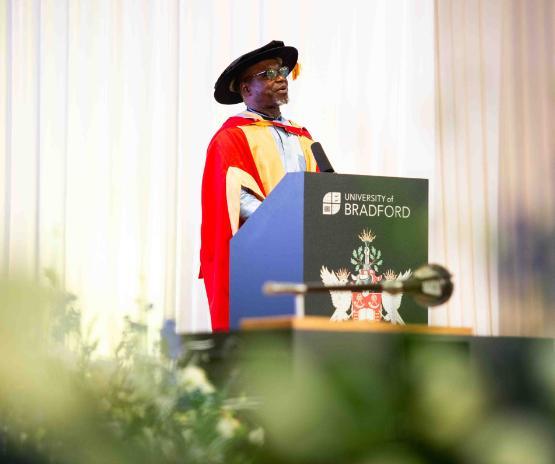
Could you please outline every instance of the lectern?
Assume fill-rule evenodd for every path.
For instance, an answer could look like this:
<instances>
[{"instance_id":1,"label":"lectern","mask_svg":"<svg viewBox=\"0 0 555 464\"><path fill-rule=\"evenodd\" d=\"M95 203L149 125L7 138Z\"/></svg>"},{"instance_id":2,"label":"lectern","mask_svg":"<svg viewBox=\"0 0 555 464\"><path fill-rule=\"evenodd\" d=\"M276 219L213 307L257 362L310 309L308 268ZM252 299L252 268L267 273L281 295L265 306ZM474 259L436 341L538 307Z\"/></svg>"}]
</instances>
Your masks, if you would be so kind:
<instances>
[{"instance_id":1,"label":"lectern","mask_svg":"<svg viewBox=\"0 0 555 464\"><path fill-rule=\"evenodd\" d=\"M233 237L230 244L230 329L238 329L242 318L295 315L295 301L293 296L268 297L262 293L262 286L266 281L309 282L319 281L360 283L375 282L385 279L405 278L420 265L428 261L428 180L422 179L316 173L289 173ZM380 320L397 323L428 323L427 311L419 307L407 297L354 291L310 295L305 299L304 314L309 315L364 320Z\"/></svg>"}]
</instances>

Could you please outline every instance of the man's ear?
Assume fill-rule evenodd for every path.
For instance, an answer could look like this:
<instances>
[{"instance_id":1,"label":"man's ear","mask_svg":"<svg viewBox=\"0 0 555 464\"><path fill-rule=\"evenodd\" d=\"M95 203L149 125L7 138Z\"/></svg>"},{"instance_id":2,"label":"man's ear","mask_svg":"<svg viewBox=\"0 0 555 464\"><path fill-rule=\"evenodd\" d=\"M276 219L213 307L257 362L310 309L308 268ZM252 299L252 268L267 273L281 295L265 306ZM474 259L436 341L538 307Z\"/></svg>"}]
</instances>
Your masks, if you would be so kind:
<instances>
[{"instance_id":1,"label":"man's ear","mask_svg":"<svg viewBox=\"0 0 555 464\"><path fill-rule=\"evenodd\" d=\"M243 95L250 95L250 88L247 82L242 82L240 85L240 94Z\"/></svg>"}]
</instances>

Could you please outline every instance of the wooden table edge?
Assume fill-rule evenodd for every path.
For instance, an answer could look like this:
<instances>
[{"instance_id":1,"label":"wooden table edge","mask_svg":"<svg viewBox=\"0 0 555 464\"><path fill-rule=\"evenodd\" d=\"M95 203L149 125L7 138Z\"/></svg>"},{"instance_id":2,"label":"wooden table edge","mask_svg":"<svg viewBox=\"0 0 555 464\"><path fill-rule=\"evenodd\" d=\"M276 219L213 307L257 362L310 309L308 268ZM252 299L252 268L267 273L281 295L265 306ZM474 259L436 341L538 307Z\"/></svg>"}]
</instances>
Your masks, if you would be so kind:
<instances>
[{"instance_id":1,"label":"wooden table edge","mask_svg":"<svg viewBox=\"0 0 555 464\"><path fill-rule=\"evenodd\" d=\"M328 318L315 316L297 317L286 316L286 317L247 318L242 320L240 325L242 330L252 331L253 330L265 330L286 329L312 331L351 332L378 332L401 333L442 334L445 335L473 335L472 328L466 327L458 327L430 326L422 324L395 325L383 322L363 321L330 321Z\"/></svg>"}]
</instances>

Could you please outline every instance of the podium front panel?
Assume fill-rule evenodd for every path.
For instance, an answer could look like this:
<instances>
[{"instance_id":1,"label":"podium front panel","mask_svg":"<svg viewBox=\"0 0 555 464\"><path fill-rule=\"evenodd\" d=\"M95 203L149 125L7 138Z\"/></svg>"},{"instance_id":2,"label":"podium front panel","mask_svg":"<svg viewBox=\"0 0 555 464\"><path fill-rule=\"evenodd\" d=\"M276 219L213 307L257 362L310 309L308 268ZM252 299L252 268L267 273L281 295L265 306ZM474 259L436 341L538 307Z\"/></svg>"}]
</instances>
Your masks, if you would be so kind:
<instances>
[{"instance_id":1,"label":"podium front panel","mask_svg":"<svg viewBox=\"0 0 555 464\"><path fill-rule=\"evenodd\" d=\"M371 176L324 174L305 174L304 221L304 272L303 277L305 281L323 281L337 279L354 283L376 282L406 276L421 265L428 262L428 180ZM310 295L305 302L305 314L331 317L335 313L340 316L345 308L350 319L361 320L369 319L413 323L428 323L427 310L419 306L408 296L360 292L338 294L333 297L330 293Z\"/></svg>"}]
</instances>

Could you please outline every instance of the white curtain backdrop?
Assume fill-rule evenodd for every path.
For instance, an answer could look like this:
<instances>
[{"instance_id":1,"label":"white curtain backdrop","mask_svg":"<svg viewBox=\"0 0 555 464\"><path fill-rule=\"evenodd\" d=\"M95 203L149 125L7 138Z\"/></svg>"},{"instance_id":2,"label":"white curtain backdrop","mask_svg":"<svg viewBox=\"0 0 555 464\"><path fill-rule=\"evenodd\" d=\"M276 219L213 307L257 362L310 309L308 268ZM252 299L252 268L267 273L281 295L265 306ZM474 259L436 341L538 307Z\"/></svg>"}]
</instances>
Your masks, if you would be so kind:
<instances>
[{"instance_id":1,"label":"white curtain backdrop","mask_svg":"<svg viewBox=\"0 0 555 464\"><path fill-rule=\"evenodd\" d=\"M278 38L299 48L302 76L290 85L291 103L282 109L285 116L304 124L323 145L338 172L430 178L430 259L452 267L457 290L449 306L430 315L432 324L472 326L479 334L498 332L496 237L498 162L497 121L500 33L499 0L456 2L425 0L348 0L338 3L313 0L272 2L260 0L0 0L0 222L0 264L6 273L22 271L41 279L44 269L55 269L67 289L76 294L107 350L117 342L123 314L140 315L139 307L154 305L146 317L152 327L159 327L164 319L176 319L179 330L208 330L209 322L203 286L197 278L200 218L200 187L205 150L212 135L223 121L242 107L217 105L212 96L214 81L229 62L245 52ZM473 165L481 166L477 177Z\"/></svg>"},{"instance_id":2,"label":"white curtain backdrop","mask_svg":"<svg viewBox=\"0 0 555 464\"><path fill-rule=\"evenodd\" d=\"M431 254L434 260L445 264L456 276L456 291L448 304L430 313L433 322L440 325L473 327L478 334L499 334L498 277L497 255L498 247L499 133L500 103L499 95L501 56L501 27L503 20L502 0L437 0L436 5L436 102L437 113L436 152L436 189L432 198L436 221L431 229Z\"/></svg>"},{"instance_id":3,"label":"white curtain backdrop","mask_svg":"<svg viewBox=\"0 0 555 464\"><path fill-rule=\"evenodd\" d=\"M436 0L437 122L437 177L439 184L433 208L440 220L432 230L437 239L431 251L457 275L458 290L449 304L432 314L432 320L437 324L473 326L480 334L555 336L555 319L553 311L555 268L553 180L555 176L555 139L553 135L555 116L555 3L551 0Z\"/></svg>"},{"instance_id":4,"label":"white curtain backdrop","mask_svg":"<svg viewBox=\"0 0 555 464\"><path fill-rule=\"evenodd\" d=\"M555 313L552 308L555 295L555 182L555 3L551 0L531 0L527 2L509 0L504 3L502 37L499 134L500 138L499 241L500 333L555 337Z\"/></svg>"}]
</instances>

